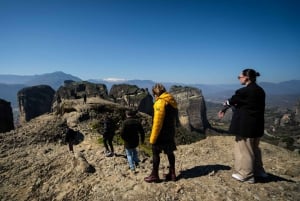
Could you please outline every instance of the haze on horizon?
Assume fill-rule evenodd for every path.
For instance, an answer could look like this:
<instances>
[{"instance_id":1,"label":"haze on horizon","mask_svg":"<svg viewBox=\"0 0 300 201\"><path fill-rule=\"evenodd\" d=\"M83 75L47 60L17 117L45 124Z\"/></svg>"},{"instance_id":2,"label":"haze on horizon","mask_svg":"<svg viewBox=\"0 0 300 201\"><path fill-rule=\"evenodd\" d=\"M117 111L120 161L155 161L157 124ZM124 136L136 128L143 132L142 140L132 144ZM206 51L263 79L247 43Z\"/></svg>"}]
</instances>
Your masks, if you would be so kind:
<instances>
[{"instance_id":1,"label":"haze on horizon","mask_svg":"<svg viewBox=\"0 0 300 201\"><path fill-rule=\"evenodd\" d=\"M42 1L32 0L25 1L15 0L2 0L0 4L0 24L2 28L0 35L0 74L31 75L49 73L60 71L76 76L84 80L91 79L120 79L131 80L135 79L165 82L216 84L237 83L236 76L245 68L251 67L260 72L261 76L257 81L278 82L296 79L300 79L300 16L300 2L292 0L259 1L243 0L226 1L214 0L210 1L182 0L154 0L150 1L122 0L99 1L91 0L84 1L76 0L46 0Z\"/></svg>"}]
</instances>

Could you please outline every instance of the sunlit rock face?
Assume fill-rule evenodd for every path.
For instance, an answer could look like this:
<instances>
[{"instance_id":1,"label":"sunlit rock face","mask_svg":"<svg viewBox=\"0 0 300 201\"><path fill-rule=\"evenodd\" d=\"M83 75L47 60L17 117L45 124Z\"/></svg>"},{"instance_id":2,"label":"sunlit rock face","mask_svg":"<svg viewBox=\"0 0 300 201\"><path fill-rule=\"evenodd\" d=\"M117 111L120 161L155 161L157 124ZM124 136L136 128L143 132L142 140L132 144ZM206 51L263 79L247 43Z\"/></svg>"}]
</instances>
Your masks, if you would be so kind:
<instances>
[{"instance_id":1,"label":"sunlit rock face","mask_svg":"<svg viewBox=\"0 0 300 201\"><path fill-rule=\"evenodd\" d=\"M204 98L201 91L197 88L189 87L177 86L173 86L170 88L170 92L174 97L178 103L179 117L180 122L182 126L191 131L205 131L205 129L210 127L206 114L206 107Z\"/></svg>"}]
</instances>

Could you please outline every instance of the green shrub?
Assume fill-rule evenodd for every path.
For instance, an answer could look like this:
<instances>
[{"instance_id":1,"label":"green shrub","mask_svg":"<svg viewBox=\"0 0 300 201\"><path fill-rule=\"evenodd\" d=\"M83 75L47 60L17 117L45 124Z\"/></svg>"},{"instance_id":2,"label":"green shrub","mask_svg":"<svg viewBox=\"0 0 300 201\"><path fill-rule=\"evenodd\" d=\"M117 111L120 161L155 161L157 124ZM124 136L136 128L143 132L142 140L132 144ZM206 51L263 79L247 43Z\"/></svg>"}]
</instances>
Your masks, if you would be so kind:
<instances>
[{"instance_id":1,"label":"green shrub","mask_svg":"<svg viewBox=\"0 0 300 201\"><path fill-rule=\"evenodd\" d=\"M282 143L283 142L287 143L287 147L292 147L294 143L294 139L290 137L286 137L282 139Z\"/></svg>"}]
</instances>

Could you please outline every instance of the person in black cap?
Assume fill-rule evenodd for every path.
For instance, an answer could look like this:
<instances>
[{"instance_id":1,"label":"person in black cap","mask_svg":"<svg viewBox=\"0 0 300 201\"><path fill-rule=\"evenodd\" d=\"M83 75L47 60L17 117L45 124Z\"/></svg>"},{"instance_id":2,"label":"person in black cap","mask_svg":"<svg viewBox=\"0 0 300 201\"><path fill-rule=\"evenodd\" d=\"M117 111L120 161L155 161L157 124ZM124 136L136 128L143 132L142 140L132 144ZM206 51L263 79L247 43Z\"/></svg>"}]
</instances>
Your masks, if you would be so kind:
<instances>
[{"instance_id":1,"label":"person in black cap","mask_svg":"<svg viewBox=\"0 0 300 201\"><path fill-rule=\"evenodd\" d=\"M124 144L127 158L129 165L130 168L132 172L135 172L135 169L138 165L140 161L138 157L138 153L136 148L138 147L139 143L140 140L143 145L144 143L145 137L145 133L143 128L140 122L136 118L136 111L135 111L130 110L126 111L126 116L127 118L123 123L121 127L120 133L121 137L124 141Z\"/></svg>"}]
</instances>

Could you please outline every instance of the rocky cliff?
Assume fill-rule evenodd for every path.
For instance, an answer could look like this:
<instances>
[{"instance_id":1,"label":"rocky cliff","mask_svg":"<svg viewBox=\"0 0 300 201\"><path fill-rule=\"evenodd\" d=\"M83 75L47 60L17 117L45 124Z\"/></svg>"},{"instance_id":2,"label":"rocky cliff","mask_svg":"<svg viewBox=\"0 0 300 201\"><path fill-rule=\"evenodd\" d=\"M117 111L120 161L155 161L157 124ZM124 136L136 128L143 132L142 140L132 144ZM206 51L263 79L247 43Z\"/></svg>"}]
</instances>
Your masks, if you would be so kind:
<instances>
[{"instance_id":1,"label":"rocky cliff","mask_svg":"<svg viewBox=\"0 0 300 201\"><path fill-rule=\"evenodd\" d=\"M19 91L17 95L18 98L20 117L19 119L21 124L28 121L38 116L51 111L51 108L53 99L55 92L50 86L46 85L36 85L38 86L26 87L24 88Z\"/></svg>"},{"instance_id":2,"label":"rocky cliff","mask_svg":"<svg viewBox=\"0 0 300 201\"><path fill-rule=\"evenodd\" d=\"M0 133L7 132L13 129L14 129L14 122L12 108L10 102L5 101L7 100L0 99Z\"/></svg>"},{"instance_id":3,"label":"rocky cliff","mask_svg":"<svg viewBox=\"0 0 300 201\"><path fill-rule=\"evenodd\" d=\"M60 87L57 91L55 95L55 102L59 99L83 99L85 95L87 98L92 97L100 97L108 100L108 93L106 85L102 84L98 84L92 83L85 81L76 82L71 80L65 80L64 85Z\"/></svg>"},{"instance_id":4,"label":"rocky cliff","mask_svg":"<svg viewBox=\"0 0 300 201\"><path fill-rule=\"evenodd\" d=\"M112 86L108 94L106 86L102 84L95 84L87 82L77 82L67 81L65 85L59 88L55 95L55 100L53 107L56 112L56 105L62 101L62 99L83 99L85 95L87 98L94 97L99 97L103 99L108 100L121 105L125 107L129 107L150 115L153 113L153 98L150 94L147 88L140 88L135 85L123 84L116 84ZM205 100L200 90L196 88L183 86L172 86L169 91L175 98L179 104L179 118L182 125L190 131L202 132L203 133L205 129L210 127L206 114L206 109Z\"/></svg>"},{"instance_id":5,"label":"rocky cliff","mask_svg":"<svg viewBox=\"0 0 300 201\"><path fill-rule=\"evenodd\" d=\"M206 112L206 107L204 97L201 92L198 88L189 87L177 86L173 86L170 88L170 92L174 97L178 103L179 116L180 124L189 130L192 131L204 132L206 128L207 128L211 127L207 119Z\"/></svg>"},{"instance_id":6,"label":"rocky cliff","mask_svg":"<svg viewBox=\"0 0 300 201\"><path fill-rule=\"evenodd\" d=\"M98 142L102 140L101 131L95 128L102 116L90 111L89 106L106 114L114 113L122 121L122 115L117 115L125 108L102 99L91 98L89 104L82 104L81 100L71 100L74 110L66 112L61 115L45 114L33 119L12 131L0 134L0 200L36 201L40 200L79 200L83 201L120 200L128 201L137 200L145 201L162 200L189 200L193 201L204 200L210 201L229 200L235 201L248 200L259 200L290 201L299 200L300 194L300 155L288 150L262 142L261 144L264 166L270 177L264 180L259 180L254 184L241 183L231 178L233 162L232 150L233 142L233 136L213 136L208 133L205 139L184 145L178 145L178 149L175 153L176 157L176 172L179 181L173 182L165 182L150 184L143 181L144 177L149 175L152 167L151 158L142 145L138 148L139 156L142 161L136 174L132 174L129 170L123 146L117 139L117 134L114 140L116 152L115 157L105 157L103 145ZM66 124L82 138L74 146L75 155L69 151L68 147L64 140L65 128ZM168 164L166 156L162 154L159 172L160 176L168 171ZM139 116L143 122L143 125L149 124L148 117ZM145 131L149 136L149 130Z\"/></svg>"},{"instance_id":7,"label":"rocky cliff","mask_svg":"<svg viewBox=\"0 0 300 201\"><path fill-rule=\"evenodd\" d=\"M126 106L128 106L137 107L138 103L137 97L139 93L140 94L144 92L144 90L142 90L138 87L136 85L122 84L113 84L111 88L109 94L109 96L113 98L114 99L116 103Z\"/></svg>"}]
</instances>

